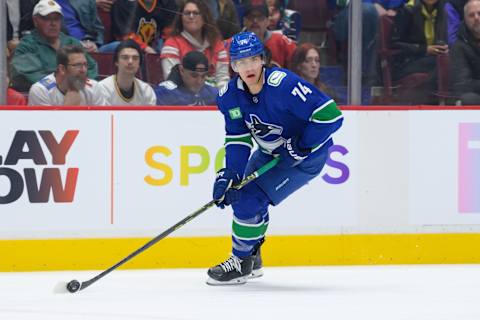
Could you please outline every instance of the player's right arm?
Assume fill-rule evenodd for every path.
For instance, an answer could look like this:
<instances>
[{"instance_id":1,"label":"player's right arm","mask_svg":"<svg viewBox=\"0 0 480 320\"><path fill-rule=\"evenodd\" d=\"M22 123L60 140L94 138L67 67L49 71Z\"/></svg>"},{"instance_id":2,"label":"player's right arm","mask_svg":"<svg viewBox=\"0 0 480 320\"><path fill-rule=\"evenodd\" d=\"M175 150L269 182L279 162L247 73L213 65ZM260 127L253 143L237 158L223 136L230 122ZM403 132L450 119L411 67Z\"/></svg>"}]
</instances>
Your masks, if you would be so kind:
<instances>
[{"instance_id":1,"label":"player's right arm","mask_svg":"<svg viewBox=\"0 0 480 320\"><path fill-rule=\"evenodd\" d=\"M217 172L213 190L213 198L217 206L223 209L226 206L230 205L239 200L239 195L238 191L230 186L240 183L253 145L250 133L244 122L242 113L236 98L236 94L228 82L219 92L217 99L217 104L225 119L225 133L226 167Z\"/></svg>"},{"instance_id":2,"label":"player's right arm","mask_svg":"<svg viewBox=\"0 0 480 320\"><path fill-rule=\"evenodd\" d=\"M234 89L231 84L233 81L220 90L220 91L217 97L217 104L225 119L225 143L224 143L226 154L226 168L227 168L233 171L241 177L243 176L246 165L248 161L253 144L252 138L249 129L247 128L243 118L242 112L239 106Z\"/></svg>"}]
</instances>

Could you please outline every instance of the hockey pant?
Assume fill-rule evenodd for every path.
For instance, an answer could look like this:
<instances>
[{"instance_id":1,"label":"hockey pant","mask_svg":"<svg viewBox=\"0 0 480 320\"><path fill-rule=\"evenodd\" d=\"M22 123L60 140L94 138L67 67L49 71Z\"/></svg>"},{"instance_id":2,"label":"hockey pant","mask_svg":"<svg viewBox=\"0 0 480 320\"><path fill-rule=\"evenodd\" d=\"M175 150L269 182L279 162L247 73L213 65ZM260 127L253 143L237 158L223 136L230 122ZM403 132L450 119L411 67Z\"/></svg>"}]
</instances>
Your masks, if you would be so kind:
<instances>
[{"instance_id":1,"label":"hockey pant","mask_svg":"<svg viewBox=\"0 0 480 320\"><path fill-rule=\"evenodd\" d=\"M238 257L244 257L252 255L253 251L260 245L265 236L269 221L268 208L270 204L277 205L297 190L308 183L312 179L319 175L327 159L328 153L328 147L323 150L319 150L315 152L315 157L309 158L304 161L295 167L286 169L273 168L240 190L241 194L239 201L232 205L234 213L232 228L232 253ZM245 171L245 176L247 176L272 159L272 156L257 150L250 158Z\"/></svg>"}]
</instances>

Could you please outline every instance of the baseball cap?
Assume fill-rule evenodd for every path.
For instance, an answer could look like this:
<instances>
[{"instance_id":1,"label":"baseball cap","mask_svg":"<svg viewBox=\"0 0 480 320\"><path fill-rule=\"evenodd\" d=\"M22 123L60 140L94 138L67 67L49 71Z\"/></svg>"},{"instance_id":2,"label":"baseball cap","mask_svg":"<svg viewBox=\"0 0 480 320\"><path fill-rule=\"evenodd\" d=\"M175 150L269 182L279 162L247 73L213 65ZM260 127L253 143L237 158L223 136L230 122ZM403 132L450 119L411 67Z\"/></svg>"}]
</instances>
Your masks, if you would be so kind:
<instances>
[{"instance_id":1,"label":"baseball cap","mask_svg":"<svg viewBox=\"0 0 480 320\"><path fill-rule=\"evenodd\" d=\"M37 15L46 16L52 13L58 13L62 15L63 16L62 10L60 5L56 2L53 0L40 0L35 6L32 14L33 16Z\"/></svg>"},{"instance_id":2,"label":"baseball cap","mask_svg":"<svg viewBox=\"0 0 480 320\"><path fill-rule=\"evenodd\" d=\"M258 11L267 18L269 15L269 10L267 4L265 0L251 0L246 2L245 8L244 15L247 16L252 12L254 11Z\"/></svg>"},{"instance_id":3,"label":"baseball cap","mask_svg":"<svg viewBox=\"0 0 480 320\"><path fill-rule=\"evenodd\" d=\"M189 51L184 57L182 61L182 66L186 69L193 71L200 72L206 72L208 71L208 67L209 65L208 60L204 54L198 51ZM198 63L199 64L203 64L206 68L197 68Z\"/></svg>"}]
</instances>

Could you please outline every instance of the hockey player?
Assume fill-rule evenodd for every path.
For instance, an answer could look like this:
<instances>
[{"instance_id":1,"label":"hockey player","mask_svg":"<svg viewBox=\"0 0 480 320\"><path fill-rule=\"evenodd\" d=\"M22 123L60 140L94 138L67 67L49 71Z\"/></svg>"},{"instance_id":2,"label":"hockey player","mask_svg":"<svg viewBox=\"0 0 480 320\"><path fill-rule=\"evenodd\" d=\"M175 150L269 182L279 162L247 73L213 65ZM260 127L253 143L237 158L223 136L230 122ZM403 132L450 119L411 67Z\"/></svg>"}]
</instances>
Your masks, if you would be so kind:
<instances>
[{"instance_id":1,"label":"hockey player","mask_svg":"<svg viewBox=\"0 0 480 320\"><path fill-rule=\"evenodd\" d=\"M226 150L226 167L218 172L213 189L213 197L220 209L232 204L233 210L232 237L232 255L224 262L209 269L207 283L211 285L238 284L245 283L249 277L257 277L262 275L261 266L260 247L264 239L269 220L268 209L269 205L277 205L294 192L320 173L326 161L329 148L333 144L332 135L342 124L343 116L332 99L321 92L311 84L286 69L265 67L264 62L264 46L253 32L244 32L234 36L230 49L231 64L234 71L238 73L219 93L217 100L218 107L224 116L226 132L225 146ZM241 181L242 177L251 173L275 157L280 156L280 162L272 169L241 189L230 188ZM254 138L259 148L250 156Z\"/></svg>"}]
</instances>

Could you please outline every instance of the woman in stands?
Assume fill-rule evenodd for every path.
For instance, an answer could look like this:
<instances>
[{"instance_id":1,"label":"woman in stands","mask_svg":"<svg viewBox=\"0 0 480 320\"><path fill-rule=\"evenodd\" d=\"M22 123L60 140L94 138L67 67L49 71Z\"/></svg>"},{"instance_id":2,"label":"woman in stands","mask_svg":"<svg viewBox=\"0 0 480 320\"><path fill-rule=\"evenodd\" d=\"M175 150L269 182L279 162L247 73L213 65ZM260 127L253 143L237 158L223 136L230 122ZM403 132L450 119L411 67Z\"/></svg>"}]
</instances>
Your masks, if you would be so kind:
<instances>
[{"instance_id":1,"label":"woman in stands","mask_svg":"<svg viewBox=\"0 0 480 320\"><path fill-rule=\"evenodd\" d=\"M180 14L175 19L171 37L166 40L161 52L163 75L166 80L173 67L181 62L184 56L189 52L194 50L202 52L207 58L209 62L209 82L219 88L226 84L229 79L229 70L228 57L222 41L220 33L209 9L202 0L186 0L180 7Z\"/></svg>"},{"instance_id":2,"label":"woman in stands","mask_svg":"<svg viewBox=\"0 0 480 320\"><path fill-rule=\"evenodd\" d=\"M334 90L322 82L320 78L320 52L318 48L311 43L303 43L297 47L294 53L292 60L292 71L296 73L303 78L313 84L321 91L325 93L336 100L336 96Z\"/></svg>"}]
</instances>

